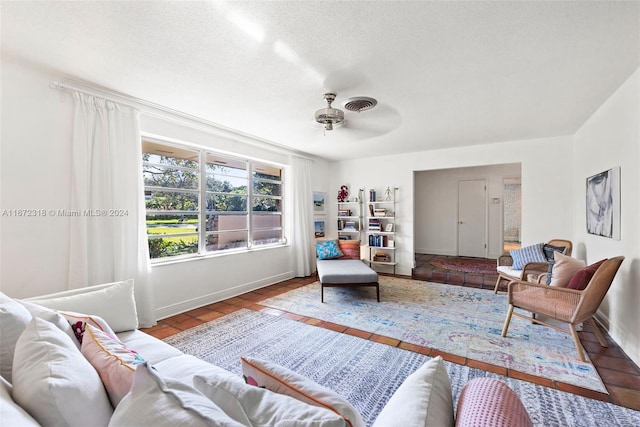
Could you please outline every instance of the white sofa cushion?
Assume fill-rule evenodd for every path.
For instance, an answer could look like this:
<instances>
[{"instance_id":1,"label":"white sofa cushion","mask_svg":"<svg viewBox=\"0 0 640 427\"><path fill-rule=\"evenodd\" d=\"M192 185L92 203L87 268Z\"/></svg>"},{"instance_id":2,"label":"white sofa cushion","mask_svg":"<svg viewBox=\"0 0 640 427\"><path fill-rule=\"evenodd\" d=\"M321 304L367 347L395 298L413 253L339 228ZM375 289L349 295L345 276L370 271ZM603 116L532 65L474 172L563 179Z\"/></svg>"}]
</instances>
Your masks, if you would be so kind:
<instances>
[{"instance_id":1,"label":"white sofa cushion","mask_svg":"<svg viewBox=\"0 0 640 427\"><path fill-rule=\"evenodd\" d=\"M34 418L29 415L26 411L15 402L11 396L11 386L4 377L0 377L0 420L3 426L36 427L40 426Z\"/></svg>"},{"instance_id":2,"label":"white sofa cushion","mask_svg":"<svg viewBox=\"0 0 640 427\"><path fill-rule=\"evenodd\" d=\"M344 427L348 425L342 417L327 409L302 402L289 396L278 394L266 389L245 384L241 377L224 370L220 370L214 375L196 375L193 380L195 387L232 418L242 424L247 426L294 427Z\"/></svg>"},{"instance_id":3,"label":"white sofa cushion","mask_svg":"<svg viewBox=\"0 0 640 427\"><path fill-rule=\"evenodd\" d=\"M522 274L522 270L519 270L515 269L511 266L497 266L497 271L500 273L513 277L514 279L518 279L520 278Z\"/></svg>"},{"instance_id":4,"label":"white sofa cushion","mask_svg":"<svg viewBox=\"0 0 640 427\"><path fill-rule=\"evenodd\" d=\"M134 286L133 279L101 285L95 290L78 293L71 292L67 293L61 293L52 298L40 297L27 300L29 301L55 310L85 313L101 316L115 332L134 330L138 328L138 322L134 294Z\"/></svg>"},{"instance_id":5,"label":"white sofa cushion","mask_svg":"<svg viewBox=\"0 0 640 427\"><path fill-rule=\"evenodd\" d=\"M0 292L0 375L10 382L12 381L12 368L16 343L19 337L31 320L32 316L26 308L13 299Z\"/></svg>"},{"instance_id":6,"label":"white sofa cushion","mask_svg":"<svg viewBox=\"0 0 640 427\"><path fill-rule=\"evenodd\" d=\"M76 347L73 339L55 325L41 318L34 317L17 341L13 367L13 399L42 425L51 426L107 426L113 410L98 374Z\"/></svg>"},{"instance_id":7,"label":"white sofa cushion","mask_svg":"<svg viewBox=\"0 0 640 427\"><path fill-rule=\"evenodd\" d=\"M145 361L137 352L128 348L118 340L108 335L99 329L87 324L81 347L81 351L98 373L107 392L112 404L115 408L131 388L136 367Z\"/></svg>"},{"instance_id":8,"label":"white sofa cushion","mask_svg":"<svg viewBox=\"0 0 640 427\"><path fill-rule=\"evenodd\" d=\"M326 408L342 416L348 424L354 427L360 427L365 425L364 420L354 407L345 399L334 391L320 385L308 378L275 363L248 357L241 357L242 369L245 380L248 384L265 388L277 393L287 395L306 403Z\"/></svg>"},{"instance_id":9,"label":"white sofa cushion","mask_svg":"<svg viewBox=\"0 0 640 427\"><path fill-rule=\"evenodd\" d=\"M414 427L422 426L445 427L454 425L454 417L452 392L449 378L442 359L439 355L424 364L404 381L392 396L376 419L372 427L385 427L398 425L398 421L402 419L402 425Z\"/></svg>"},{"instance_id":10,"label":"white sofa cushion","mask_svg":"<svg viewBox=\"0 0 640 427\"><path fill-rule=\"evenodd\" d=\"M138 330L118 333L117 338L129 348L134 350L144 357L145 360L155 367L160 362L183 355L181 351L174 347L158 339ZM183 378L178 375L173 375L174 377ZM189 383L192 383L189 378Z\"/></svg>"},{"instance_id":11,"label":"white sofa cushion","mask_svg":"<svg viewBox=\"0 0 640 427\"><path fill-rule=\"evenodd\" d=\"M192 427L207 426L239 427L243 425L234 421L206 397L189 385L181 381L168 377L162 376L146 362L137 367L131 391L122 400L114 412L109 425L114 427L129 426L176 426L180 425Z\"/></svg>"}]
</instances>

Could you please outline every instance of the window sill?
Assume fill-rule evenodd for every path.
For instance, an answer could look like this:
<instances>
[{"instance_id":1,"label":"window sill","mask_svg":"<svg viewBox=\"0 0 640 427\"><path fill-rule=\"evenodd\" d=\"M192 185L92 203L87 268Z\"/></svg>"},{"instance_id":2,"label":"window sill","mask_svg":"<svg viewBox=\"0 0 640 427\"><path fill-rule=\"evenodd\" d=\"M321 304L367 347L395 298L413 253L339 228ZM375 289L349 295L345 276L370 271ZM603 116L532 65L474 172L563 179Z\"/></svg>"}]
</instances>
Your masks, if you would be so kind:
<instances>
[{"instance_id":1,"label":"window sill","mask_svg":"<svg viewBox=\"0 0 640 427\"><path fill-rule=\"evenodd\" d=\"M188 262L205 260L206 259L224 257L255 252L276 249L292 246L288 243L281 243L283 244L264 246L258 246L249 249L229 250L218 253L209 253L198 255L192 255L180 257L174 257L165 260L161 259L151 261L151 268L175 264L179 264Z\"/></svg>"}]
</instances>

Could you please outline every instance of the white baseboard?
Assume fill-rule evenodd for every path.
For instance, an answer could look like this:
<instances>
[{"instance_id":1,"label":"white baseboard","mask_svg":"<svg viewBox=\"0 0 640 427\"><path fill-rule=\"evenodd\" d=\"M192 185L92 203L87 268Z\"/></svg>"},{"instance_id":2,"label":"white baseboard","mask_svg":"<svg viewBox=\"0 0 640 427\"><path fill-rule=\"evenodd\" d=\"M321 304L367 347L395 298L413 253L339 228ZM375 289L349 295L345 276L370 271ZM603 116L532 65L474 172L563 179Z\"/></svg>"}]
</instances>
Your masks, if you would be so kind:
<instances>
[{"instance_id":1,"label":"white baseboard","mask_svg":"<svg viewBox=\"0 0 640 427\"><path fill-rule=\"evenodd\" d=\"M296 277L292 271L278 275L261 279L257 281L244 284L220 291L208 294L202 296L166 306L157 308L155 312L157 321L169 317L210 304L232 298L242 294Z\"/></svg>"},{"instance_id":2,"label":"white baseboard","mask_svg":"<svg viewBox=\"0 0 640 427\"><path fill-rule=\"evenodd\" d=\"M415 253L427 254L440 255L453 256L457 256L457 252L454 250L455 251L447 250L442 250L430 248L415 248Z\"/></svg>"},{"instance_id":3,"label":"white baseboard","mask_svg":"<svg viewBox=\"0 0 640 427\"><path fill-rule=\"evenodd\" d=\"M623 328L612 326L609 318L600 311L596 312L596 320L602 328L606 330L611 337L635 364L640 366L640 343L635 339L628 338L632 335Z\"/></svg>"}]
</instances>

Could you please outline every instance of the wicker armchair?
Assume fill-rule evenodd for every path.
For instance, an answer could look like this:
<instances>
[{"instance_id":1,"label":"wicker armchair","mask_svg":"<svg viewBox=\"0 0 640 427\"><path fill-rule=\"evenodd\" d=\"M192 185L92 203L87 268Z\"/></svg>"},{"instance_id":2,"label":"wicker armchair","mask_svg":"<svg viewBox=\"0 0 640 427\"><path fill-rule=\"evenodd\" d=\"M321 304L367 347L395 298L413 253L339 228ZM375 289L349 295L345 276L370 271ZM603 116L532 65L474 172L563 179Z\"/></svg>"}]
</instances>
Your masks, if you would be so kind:
<instances>
[{"instance_id":1,"label":"wicker armchair","mask_svg":"<svg viewBox=\"0 0 640 427\"><path fill-rule=\"evenodd\" d=\"M506 337L512 314L517 316L572 335L580 360L586 361L576 330L576 325L585 321L589 321L601 346L608 347L606 340L599 329L593 317L607 292L624 258L621 256L609 259L602 263L593 276L584 290L569 289L516 280L509 283L508 288L508 298L509 306L501 336ZM537 313L569 324L569 330L543 321L535 317ZM515 307L532 313L531 317L514 311Z\"/></svg>"},{"instance_id":2,"label":"wicker armchair","mask_svg":"<svg viewBox=\"0 0 640 427\"><path fill-rule=\"evenodd\" d=\"M530 274L534 275L537 279L543 274L547 273L549 265L548 263L536 262L527 263L522 270L501 269L500 267L509 267L513 265L513 258L509 255L503 255L498 258L497 262L498 276L494 290L494 293L499 292L501 285L505 290L508 283L514 280L519 280L526 281ZM561 239L554 239L547 242L546 244L566 248L563 254L570 256L572 252L572 241Z\"/></svg>"}]
</instances>

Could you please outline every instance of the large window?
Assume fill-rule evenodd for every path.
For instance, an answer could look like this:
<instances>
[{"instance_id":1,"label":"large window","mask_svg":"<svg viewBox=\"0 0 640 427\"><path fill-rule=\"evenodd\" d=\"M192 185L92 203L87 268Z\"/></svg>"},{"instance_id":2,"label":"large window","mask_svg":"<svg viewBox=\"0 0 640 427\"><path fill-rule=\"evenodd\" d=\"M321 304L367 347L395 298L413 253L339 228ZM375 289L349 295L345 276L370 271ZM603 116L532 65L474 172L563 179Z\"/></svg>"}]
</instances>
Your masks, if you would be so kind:
<instances>
[{"instance_id":1,"label":"large window","mask_svg":"<svg viewBox=\"0 0 640 427\"><path fill-rule=\"evenodd\" d=\"M151 259L181 256L185 257L223 251L248 249L256 246L278 245L283 242L283 215L282 169L277 166L198 149L146 140L142 141L143 153L143 169L147 215L147 232Z\"/></svg>"}]
</instances>

